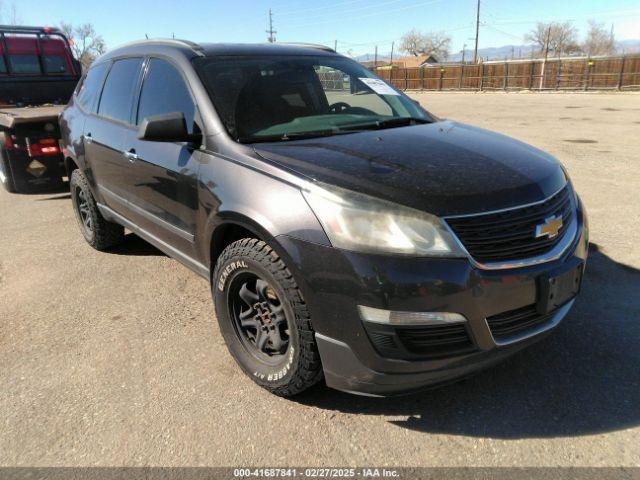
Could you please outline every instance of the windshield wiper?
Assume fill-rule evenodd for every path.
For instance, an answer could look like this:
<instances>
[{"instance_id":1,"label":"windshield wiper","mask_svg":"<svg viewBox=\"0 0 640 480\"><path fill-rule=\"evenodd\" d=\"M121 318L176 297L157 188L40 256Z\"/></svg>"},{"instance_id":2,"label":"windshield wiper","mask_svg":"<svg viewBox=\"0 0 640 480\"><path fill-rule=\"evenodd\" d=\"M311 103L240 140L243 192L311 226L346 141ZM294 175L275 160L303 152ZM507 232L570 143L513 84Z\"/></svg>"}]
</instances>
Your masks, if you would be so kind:
<instances>
[{"instance_id":1,"label":"windshield wiper","mask_svg":"<svg viewBox=\"0 0 640 480\"><path fill-rule=\"evenodd\" d=\"M246 137L242 137L238 139L241 143L255 143L264 142L285 141L305 139L331 136L349 133L356 133L349 131L342 131L342 128L331 128L333 129L328 129L306 132L294 132L270 135L259 135Z\"/></svg>"},{"instance_id":2,"label":"windshield wiper","mask_svg":"<svg viewBox=\"0 0 640 480\"><path fill-rule=\"evenodd\" d=\"M398 117L389 119L379 120L369 123L349 125L340 127L343 130L350 130L373 129L380 129L414 125L432 123L430 120L422 118L408 117Z\"/></svg>"}]
</instances>

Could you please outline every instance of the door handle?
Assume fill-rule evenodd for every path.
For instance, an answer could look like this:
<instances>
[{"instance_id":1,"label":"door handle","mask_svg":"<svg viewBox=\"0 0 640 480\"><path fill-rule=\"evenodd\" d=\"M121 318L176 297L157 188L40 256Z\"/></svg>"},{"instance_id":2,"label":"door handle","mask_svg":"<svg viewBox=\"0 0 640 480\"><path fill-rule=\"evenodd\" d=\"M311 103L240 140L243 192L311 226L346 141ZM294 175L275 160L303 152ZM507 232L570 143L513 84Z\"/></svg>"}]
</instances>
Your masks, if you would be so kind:
<instances>
[{"instance_id":1,"label":"door handle","mask_svg":"<svg viewBox=\"0 0 640 480\"><path fill-rule=\"evenodd\" d=\"M91 133L86 133L88 134L84 135L84 139L85 143L90 144L91 144L93 140L92 137Z\"/></svg>"},{"instance_id":2,"label":"door handle","mask_svg":"<svg viewBox=\"0 0 640 480\"><path fill-rule=\"evenodd\" d=\"M135 149L131 149L128 151L123 152L123 154L131 163L135 162L138 158L138 156L135 152Z\"/></svg>"}]
</instances>

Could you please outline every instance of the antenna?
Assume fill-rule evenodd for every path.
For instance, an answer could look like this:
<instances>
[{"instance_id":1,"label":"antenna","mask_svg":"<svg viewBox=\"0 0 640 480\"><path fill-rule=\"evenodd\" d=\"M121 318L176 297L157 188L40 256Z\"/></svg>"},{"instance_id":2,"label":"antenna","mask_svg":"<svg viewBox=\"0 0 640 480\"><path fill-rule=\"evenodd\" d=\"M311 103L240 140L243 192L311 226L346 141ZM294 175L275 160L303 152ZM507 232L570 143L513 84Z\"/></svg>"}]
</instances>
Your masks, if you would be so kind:
<instances>
[{"instance_id":1,"label":"antenna","mask_svg":"<svg viewBox=\"0 0 640 480\"><path fill-rule=\"evenodd\" d=\"M269 9L269 29L265 32L269 34L268 41L270 43L275 43L276 41L275 34L278 32L273 29L273 16L272 11L273 10Z\"/></svg>"}]
</instances>

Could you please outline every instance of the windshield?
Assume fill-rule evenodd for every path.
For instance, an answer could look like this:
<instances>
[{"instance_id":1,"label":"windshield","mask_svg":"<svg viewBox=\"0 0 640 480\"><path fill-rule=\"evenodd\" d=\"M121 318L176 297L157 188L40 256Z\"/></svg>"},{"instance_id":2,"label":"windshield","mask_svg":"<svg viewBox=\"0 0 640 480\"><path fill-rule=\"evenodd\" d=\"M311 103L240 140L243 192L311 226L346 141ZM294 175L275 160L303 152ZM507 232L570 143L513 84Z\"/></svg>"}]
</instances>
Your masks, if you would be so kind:
<instances>
[{"instance_id":1,"label":"windshield","mask_svg":"<svg viewBox=\"0 0 640 480\"><path fill-rule=\"evenodd\" d=\"M431 116L407 97L385 83L355 61L342 57L314 56L230 56L213 58L200 58L195 61L196 68L228 133L236 140L245 143L265 141L280 141L355 132L361 130L397 127L434 121Z\"/></svg>"}]
</instances>

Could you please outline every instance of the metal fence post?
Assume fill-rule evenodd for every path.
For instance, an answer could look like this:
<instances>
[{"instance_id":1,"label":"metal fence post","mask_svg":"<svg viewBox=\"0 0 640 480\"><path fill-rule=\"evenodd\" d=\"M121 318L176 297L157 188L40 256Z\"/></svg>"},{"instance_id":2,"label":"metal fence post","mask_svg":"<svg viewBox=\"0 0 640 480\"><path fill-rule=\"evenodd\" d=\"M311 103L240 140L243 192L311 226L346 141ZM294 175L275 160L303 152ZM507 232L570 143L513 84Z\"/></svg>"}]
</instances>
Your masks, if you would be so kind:
<instances>
[{"instance_id":1,"label":"metal fence post","mask_svg":"<svg viewBox=\"0 0 640 480\"><path fill-rule=\"evenodd\" d=\"M408 69L405 65L404 72L404 83L405 87L404 89L405 91L408 90Z\"/></svg>"},{"instance_id":2,"label":"metal fence post","mask_svg":"<svg viewBox=\"0 0 640 480\"><path fill-rule=\"evenodd\" d=\"M443 67L440 67L440 71L439 80L438 90L442 90L443 77L444 69Z\"/></svg>"},{"instance_id":3,"label":"metal fence post","mask_svg":"<svg viewBox=\"0 0 640 480\"><path fill-rule=\"evenodd\" d=\"M424 91L424 73L425 71L424 66L423 64L420 68L420 87L421 91Z\"/></svg>"},{"instance_id":4,"label":"metal fence post","mask_svg":"<svg viewBox=\"0 0 640 480\"><path fill-rule=\"evenodd\" d=\"M561 77L562 66L562 62L559 58L557 61L556 70L556 74L555 91L559 90L560 81Z\"/></svg>"},{"instance_id":5,"label":"metal fence post","mask_svg":"<svg viewBox=\"0 0 640 480\"><path fill-rule=\"evenodd\" d=\"M583 82L583 89L584 91L588 90L590 77L590 72L592 63L593 63L590 58L587 58L585 68L585 72Z\"/></svg>"},{"instance_id":6,"label":"metal fence post","mask_svg":"<svg viewBox=\"0 0 640 480\"><path fill-rule=\"evenodd\" d=\"M460 67L461 67L460 71L459 84L459 90L461 90L463 86L464 68L464 64L462 63Z\"/></svg>"},{"instance_id":7,"label":"metal fence post","mask_svg":"<svg viewBox=\"0 0 640 480\"><path fill-rule=\"evenodd\" d=\"M503 86L503 90L507 91L508 73L509 69L509 65L508 62L505 62L504 65L504 69Z\"/></svg>"},{"instance_id":8,"label":"metal fence post","mask_svg":"<svg viewBox=\"0 0 640 480\"><path fill-rule=\"evenodd\" d=\"M480 73L479 90L482 91L483 91L484 76L484 63L481 63L480 68Z\"/></svg>"},{"instance_id":9,"label":"metal fence post","mask_svg":"<svg viewBox=\"0 0 640 480\"><path fill-rule=\"evenodd\" d=\"M528 89L530 90L532 89L533 79L533 75L535 63L532 61L530 61L529 64L530 65L529 72L529 76Z\"/></svg>"},{"instance_id":10,"label":"metal fence post","mask_svg":"<svg viewBox=\"0 0 640 480\"><path fill-rule=\"evenodd\" d=\"M623 81L624 68L626 59L626 56L623 55L621 59L621 64L618 76L618 90L621 90Z\"/></svg>"}]
</instances>

